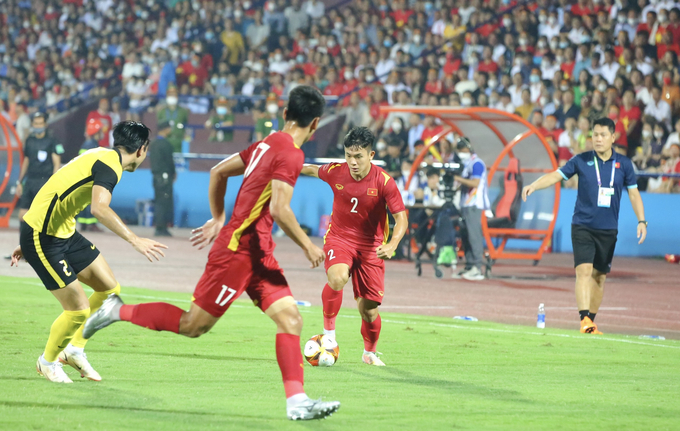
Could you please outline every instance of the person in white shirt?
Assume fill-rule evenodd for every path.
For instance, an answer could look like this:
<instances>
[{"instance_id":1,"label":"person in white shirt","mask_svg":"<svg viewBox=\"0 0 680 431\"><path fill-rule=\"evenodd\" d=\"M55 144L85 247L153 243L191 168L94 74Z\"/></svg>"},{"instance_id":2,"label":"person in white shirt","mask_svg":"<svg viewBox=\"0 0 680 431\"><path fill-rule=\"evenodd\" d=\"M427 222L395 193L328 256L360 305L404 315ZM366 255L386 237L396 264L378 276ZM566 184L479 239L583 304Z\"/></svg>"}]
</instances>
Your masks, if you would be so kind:
<instances>
[{"instance_id":1,"label":"person in white shirt","mask_svg":"<svg viewBox=\"0 0 680 431\"><path fill-rule=\"evenodd\" d=\"M520 72L513 74L513 84L508 89L508 93L510 94L513 105L517 107L523 105L522 94L525 87L522 81L522 76Z\"/></svg>"},{"instance_id":2,"label":"person in white shirt","mask_svg":"<svg viewBox=\"0 0 680 431\"><path fill-rule=\"evenodd\" d=\"M581 39L584 35L586 31L582 24L580 17L576 16L572 18L572 30L568 33L568 37L571 42L576 45L583 43Z\"/></svg>"},{"instance_id":3,"label":"person in white shirt","mask_svg":"<svg viewBox=\"0 0 680 431\"><path fill-rule=\"evenodd\" d=\"M145 76L143 64L139 60L138 54L135 52L131 52L128 57L128 61L124 64L122 72L122 76L125 86L127 83L127 81L134 77L141 76Z\"/></svg>"},{"instance_id":4,"label":"person in white shirt","mask_svg":"<svg viewBox=\"0 0 680 431\"><path fill-rule=\"evenodd\" d=\"M443 19L440 10L435 10L433 17L433 23L431 27L430 32L435 35L443 36L446 25L446 21Z\"/></svg>"},{"instance_id":5,"label":"person in white shirt","mask_svg":"<svg viewBox=\"0 0 680 431\"><path fill-rule=\"evenodd\" d=\"M642 102L646 106L652 103L652 93L651 89L653 88L654 82L654 78L652 74L644 76L644 86L640 89L636 91L636 99Z\"/></svg>"},{"instance_id":6,"label":"person in white shirt","mask_svg":"<svg viewBox=\"0 0 680 431\"><path fill-rule=\"evenodd\" d=\"M546 24L539 24L538 28L539 36L545 36L549 41L554 37L559 36L560 30L560 25L557 18L557 14L553 11L548 17Z\"/></svg>"},{"instance_id":7,"label":"person in white shirt","mask_svg":"<svg viewBox=\"0 0 680 431\"><path fill-rule=\"evenodd\" d=\"M500 95L500 100L494 108L500 110L513 114L516 110L516 106L512 102L511 95L507 92L503 91Z\"/></svg>"},{"instance_id":8,"label":"person in white shirt","mask_svg":"<svg viewBox=\"0 0 680 431\"><path fill-rule=\"evenodd\" d=\"M379 52L379 60L375 67L375 72L380 81L383 85L387 80L389 73L396 67L396 63L389 57L389 53L388 48L382 47Z\"/></svg>"},{"instance_id":9,"label":"person in white shirt","mask_svg":"<svg viewBox=\"0 0 680 431\"><path fill-rule=\"evenodd\" d=\"M304 9L310 17L314 20L318 20L325 15L325 5L322 1L318 0L308 0L305 4Z\"/></svg>"},{"instance_id":10,"label":"person in white shirt","mask_svg":"<svg viewBox=\"0 0 680 431\"><path fill-rule=\"evenodd\" d=\"M680 144L680 120L678 120L675 124L675 131L669 135L665 144L663 148L663 150L670 150L670 147L674 144Z\"/></svg>"},{"instance_id":11,"label":"person in white shirt","mask_svg":"<svg viewBox=\"0 0 680 431\"><path fill-rule=\"evenodd\" d=\"M568 148L574 153L577 148L577 141L581 133L581 132L576 126L576 121L573 117L568 117L565 121L565 130L559 135L558 140L558 147Z\"/></svg>"},{"instance_id":12,"label":"person in white shirt","mask_svg":"<svg viewBox=\"0 0 680 431\"><path fill-rule=\"evenodd\" d=\"M620 67L619 63L615 61L615 54L613 49L607 49L605 52L605 60L604 64L600 67L599 74L607 81L609 85L613 85L619 68Z\"/></svg>"},{"instance_id":13,"label":"person in white shirt","mask_svg":"<svg viewBox=\"0 0 680 431\"><path fill-rule=\"evenodd\" d=\"M668 130L671 126L671 109L668 103L661 99L661 95L662 91L660 87L654 86L652 89L652 101L646 107L643 114L653 116L657 121L665 123Z\"/></svg>"},{"instance_id":14,"label":"person in white shirt","mask_svg":"<svg viewBox=\"0 0 680 431\"><path fill-rule=\"evenodd\" d=\"M640 71L644 76L651 74L654 70L653 66L650 64L649 59L645 56L645 52L643 47L636 47L635 50L634 67Z\"/></svg>"}]
</instances>

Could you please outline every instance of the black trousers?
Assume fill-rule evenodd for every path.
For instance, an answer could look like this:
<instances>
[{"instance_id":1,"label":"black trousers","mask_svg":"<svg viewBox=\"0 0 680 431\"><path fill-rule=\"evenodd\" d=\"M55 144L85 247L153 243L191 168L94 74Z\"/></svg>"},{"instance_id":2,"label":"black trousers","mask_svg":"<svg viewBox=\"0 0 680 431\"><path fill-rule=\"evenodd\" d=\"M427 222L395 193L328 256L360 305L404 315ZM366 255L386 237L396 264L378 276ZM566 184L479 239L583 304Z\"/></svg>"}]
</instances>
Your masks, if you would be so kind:
<instances>
[{"instance_id":1,"label":"black trousers","mask_svg":"<svg viewBox=\"0 0 680 431\"><path fill-rule=\"evenodd\" d=\"M171 177L166 175L165 179L163 175L153 175L153 183L155 195L154 202L154 224L157 230L165 229L174 221L173 180Z\"/></svg>"}]
</instances>

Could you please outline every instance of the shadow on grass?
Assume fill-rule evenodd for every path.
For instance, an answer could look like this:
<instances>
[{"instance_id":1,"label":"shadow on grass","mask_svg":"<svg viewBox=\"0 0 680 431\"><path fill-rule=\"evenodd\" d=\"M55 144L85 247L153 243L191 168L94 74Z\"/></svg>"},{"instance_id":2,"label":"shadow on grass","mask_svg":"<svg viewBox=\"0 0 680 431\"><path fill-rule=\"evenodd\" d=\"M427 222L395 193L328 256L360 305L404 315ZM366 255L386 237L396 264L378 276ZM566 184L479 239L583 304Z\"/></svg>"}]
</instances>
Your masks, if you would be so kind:
<instances>
[{"instance_id":1,"label":"shadow on grass","mask_svg":"<svg viewBox=\"0 0 680 431\"><path fill-rule=\"evenodd\" d=\"M187 354L175 353L151 352L128 351L120 350L97 349L92 348L88 352L107 353L143 356L159 356L173 358L202 359L210 360L229 361L254 362L260 362L277 363L276 359L245 357L238 357L218 355Z\"/></svg>"},{"instance_id":2,"label":"shadow on grass","mask_svg":"<svg viewBox=\"0 0 680 431\"><path fill-rule=\"evenodd\" d=\"M469 396L475 396L504 401L523 403L533 403L535 402L522 396L520 392L510 390L494 388L451 380L438 379L432 377L419 375L392 367L385 367L380 370L392 374L392 376L378 374L358 371L351 372L354 374L360 375L370 379L375 379L402 384L407 384L432 388L445 392Z\"/></svg>"}]
</instances>

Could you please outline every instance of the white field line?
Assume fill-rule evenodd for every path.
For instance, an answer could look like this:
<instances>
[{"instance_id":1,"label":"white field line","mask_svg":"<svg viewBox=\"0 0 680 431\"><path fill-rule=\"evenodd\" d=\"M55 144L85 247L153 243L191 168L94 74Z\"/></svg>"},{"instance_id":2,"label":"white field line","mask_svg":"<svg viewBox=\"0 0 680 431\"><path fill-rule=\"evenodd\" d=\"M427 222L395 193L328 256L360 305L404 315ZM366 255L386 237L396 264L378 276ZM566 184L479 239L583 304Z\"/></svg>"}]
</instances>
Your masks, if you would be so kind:
<instances>
[{"instance_id":1,"label":"white field line","mask_svg":"<svg viewBox=\"0 0 680 431\"><path fill-rule=\"evenodd\" d=\"M680 349L680 346L676 346L621 339L595 336L561 334L542 332L529 332L504 329L477 327L470 325L461 325L422 321L406 321L387 319L382 319L383 322L410 325L415 325L424 324L430 326L442 327L458 329L474 330L492 332L519 334L524 334L540 336L554 336L558 337L608 341L656 347L661 347L675 349ZM156 296L125 294L125 296L134 297L144 299L152 299L170 301L182 301L175 298L167 298ZM360 316L352 315L339 314L338 317L354 319L360 318ZM44 286L40 283L26 281L21 283L39 286ZM236 304L232 304L232 307L243 308L250 308L251 306ZM91 291L91 289L86 290Z\"/></svg>"}]
</instances>

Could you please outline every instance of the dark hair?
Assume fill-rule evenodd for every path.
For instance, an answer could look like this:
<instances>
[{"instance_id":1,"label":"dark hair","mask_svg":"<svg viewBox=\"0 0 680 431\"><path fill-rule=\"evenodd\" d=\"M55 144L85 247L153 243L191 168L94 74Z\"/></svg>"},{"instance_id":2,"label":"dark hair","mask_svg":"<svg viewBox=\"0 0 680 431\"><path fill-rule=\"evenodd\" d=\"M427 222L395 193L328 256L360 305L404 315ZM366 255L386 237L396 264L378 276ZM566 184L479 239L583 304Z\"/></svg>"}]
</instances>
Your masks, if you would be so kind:
<instances>
[{"instance_id":1,"label":"dark hair","mask_svg":"<svg viewBox=\"0 0 680 431\"><path fill-rule=\"evenodd\" d=\"M134 153L141 148L149 145L149 139L150 129L142 123L133 121L123 121L116 124L113 129L113 133L114 147L121 147L129 154Z\"/></svg>"},{"instance_id":2,"label":"dark hair","mask_svg":"<svg viewBox=\"0 0 680 431\"><path fill-rule=\"evenodd\" d=\"M612 135L615 131L615 123L612 119L605 117L595 119L592 124L593 130L595 126L598 126L607 127Z\"/></svg>"},{"instance_id":3,"label":"dark hair","mask_svg":"<svg viewBox=\"0 0 680 431\"><path fill-rule=\"evenodd\" d=\"M375 137L368 127L355 127L350 130L347 134L344 139L344 148L357 148L366 149L370 151L375 141Z\"/></svg>"},{"instance_id":4,"label":"dark hair","mask_svg":"<svg viewBox=\"0 0 680 431\"><path fill-rule=\"evenodd\" d=\"M290 91L285 121L296 121L300 127L308 127L314 119L322 116L325 105L325 100L318 90L310 86L299 86Z\"/></svg>"},{"instance_id":5,"label":"dark hair","mask_svg":"<svg viewBox=\"0 0 680 431\"><path fill-rule=\"evenodd\" d=\"M440 170L436 168L432 167L429 167L426 172L426 177L429 178L435 175L440 176Z\"/></svg>"},{"instance_id":6,"label":"dark hair","mask_svg":"<svg viewBox=\"0 0 680 431\"><path fill-rule=\"evenodd\" d=\"M31 119L31 123L35 120L39 118L43 118L46 123L48 119L47 113L45 113L40 111L36 111L38 112L33 113L30 118Z\"/></svg>"}]
</instances>

